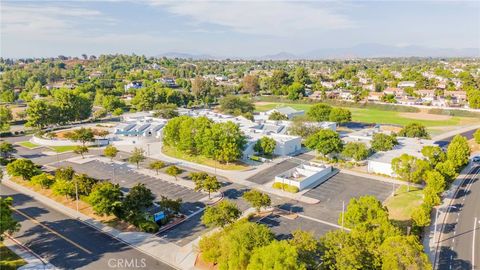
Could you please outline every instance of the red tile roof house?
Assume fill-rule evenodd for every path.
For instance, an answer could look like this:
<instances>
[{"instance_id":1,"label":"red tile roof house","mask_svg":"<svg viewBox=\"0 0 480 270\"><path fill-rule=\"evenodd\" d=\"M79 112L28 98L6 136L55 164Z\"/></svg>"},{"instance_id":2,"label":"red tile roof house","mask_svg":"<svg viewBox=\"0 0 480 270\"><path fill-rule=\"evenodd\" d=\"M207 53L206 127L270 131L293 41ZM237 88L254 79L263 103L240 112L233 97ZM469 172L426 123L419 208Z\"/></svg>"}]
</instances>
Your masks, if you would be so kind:
<instances>
[{"instance_id":1,"label":"red tile roof house","mask_svg":"<svg viewBox=\"0 0 480 270\"><path fill-rule=\"evenodd\" d=\"M384 94L389 95L394 95L396 97L403 97L405 95L405 91L403 89L399 88L387 87L383 92Z\"/></svg>"},{"instance_id":2,"label":"red tile roof house","mask_svg":"<svg viewBox=\"0 0 480 270\"><path fill-rule=\"evenodd\" d=\"M368 101L381 101L383 96L384 96L384 93L380 92L369 92L368 97Z\"/></svg>"}]
</instances>

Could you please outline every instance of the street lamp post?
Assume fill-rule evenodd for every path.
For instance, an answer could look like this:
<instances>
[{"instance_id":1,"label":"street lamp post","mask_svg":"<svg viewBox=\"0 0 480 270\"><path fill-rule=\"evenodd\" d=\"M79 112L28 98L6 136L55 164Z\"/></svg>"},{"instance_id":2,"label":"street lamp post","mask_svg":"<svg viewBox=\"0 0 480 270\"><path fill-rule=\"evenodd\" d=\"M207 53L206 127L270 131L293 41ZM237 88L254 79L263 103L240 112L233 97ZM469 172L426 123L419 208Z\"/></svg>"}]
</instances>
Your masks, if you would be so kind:
<instances>
[{"instance_id":1,"label":"street lamp post","mask_svg":"<svg viewBox=\"0 0 480 270\"><path fill-rule=\"evenodd\" d=\"M78 189L78 180L75 180L75 184L76 200L76 208L78 214L79 211L79 204Z\"/></svg>"},{"instance_id":2,"label":"street lamp post","mask_svg":"<svg viewBox=\"0 0 480 270\"><path fill-rule=\"evenodd\" d=\"M475 240L476 234L477 220L478 220L476 216L474 220L473 232L472 249L472 270L476 269L475 268Z\"/></svg>"}]
</instances>

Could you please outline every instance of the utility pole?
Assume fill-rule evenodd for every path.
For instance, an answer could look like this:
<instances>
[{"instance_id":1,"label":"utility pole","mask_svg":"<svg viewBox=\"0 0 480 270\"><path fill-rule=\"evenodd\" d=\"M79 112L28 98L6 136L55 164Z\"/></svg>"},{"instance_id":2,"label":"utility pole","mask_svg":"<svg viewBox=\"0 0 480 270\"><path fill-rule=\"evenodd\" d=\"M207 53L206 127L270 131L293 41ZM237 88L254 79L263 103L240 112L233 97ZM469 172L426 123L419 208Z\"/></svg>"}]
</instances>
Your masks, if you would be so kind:
<instances>
[{"instance_id":1,"label":"utility pole","mask_svg":"<svg viewBox=\"0 0 480 270\"><path fill-rule=\"evenodd\" d=\"M473 232L472 247L472 270L476 269L475 268L475 239L476 235L477 219L478 221L477 217L475 217L474 222Z\"/></svg>"},{"instance_id":2,"label":"utility pole","mask_svg":"<svg viewBox=\"0 0 480 270\"><path fill-rule=\"evenodd\" d=\"M438 234L437 230L438 214L439 210L437 207L435 210L435 215L434 232L434 243L437 243L439 241L437 236Z\"/></svg>"},{"instance_id":3,"label":"utility pole","mask_svg":"<svg viewBox=\"0 0 480 270\"><path fill-rule=\"evenodd\" d=\"M76 209L78 214L79 212L79 206L78 202L79 204L78 191L78 182L77 184L78 180L76 179L75 178L75 183L76 199Z\"/></svg>"}]
</instances>

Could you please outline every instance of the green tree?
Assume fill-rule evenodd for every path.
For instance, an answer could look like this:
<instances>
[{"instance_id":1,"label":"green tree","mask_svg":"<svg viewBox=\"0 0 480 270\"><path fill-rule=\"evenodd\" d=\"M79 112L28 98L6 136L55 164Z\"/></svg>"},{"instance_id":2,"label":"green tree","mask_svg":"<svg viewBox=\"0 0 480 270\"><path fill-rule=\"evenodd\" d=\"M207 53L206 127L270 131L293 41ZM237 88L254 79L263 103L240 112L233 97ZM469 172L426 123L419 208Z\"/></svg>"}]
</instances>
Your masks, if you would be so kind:
<instances>
[{"instance_id":1,"label":"green tree","mask_svg":"<svg viewBox=\"0 0 480 270\"><path fill-rule=\"evenodd\" d=\"M104 150L104 154L105 156L110 158L111 162L116 157L119 151L116 147L112 145L108 145Z\"/></svg>"},{"instance_id":2,"label":"green tree","mask_svg":"<svg viewBox=\"0 0 480 270\"><path fill-rule=\"evenodd\" d=\"M129 160L130 163L132 163L136 164L137 170L139 167L139 163L145 160L146 158L144 155L144 150L140 148L135 147L132 152L131 155L128 160Z\"/></svg>"},{"instance_id":3,"label":"green tree","mask_svg":"<svg viewBox=\"0 0 480 270\"><path fill-rule=\"evenodd\" d=\"M323 155L327 155L331 153L338 153L342 151L343 147L343 143L338 133L334 131L327 129L323 129L308 137L305 142L305 145L311 149L316 150Z\"/></svg>"},{"instance_id":4,"label":"green tree","mask_svg":"<svg viewBox=\"0 0 480 270\"><path fill-rule=\"evenodd\" d=\"M424 180L426 184L426 189L431 189L434 193L439 195L445 191L446 185L445 179L441 173L435 170L431 170L426 172L424 176Z\"/></svg>"},{"instance_id":5,"label":"green tree","mask_svg":"<svg viewBox=\"0 0 480 270\"><path fill-rule=\"evenodd\" d=\"M26 111L27 119L26 126L33 127L41 129L55 122L55 118L57 117L58 113L58 109L54 105L47 103L47 101L42 99L38 100L34 100L28 103Z\"/></svg>"},{"instance_id":6,"label":"green tree","mask_svg":"<svg viewBox=\"0 0 480 270\"><path fill-rule=\"evenodd\" d=\"M413 222L415 226L421 227L425 227L430 225L430 218L431 206L428 205L424 203L423 203L415 209L412 213L411 217Z\"/></svg>"},{"instance_id":7,"label":"green tree","mask_svg":"<svg viewBox=\"0 0 480 270\"><path fill-rule=\"evenodd\" d=\"M2 141L0 144L0 153L1 157L6 158L10 158L12 153L13 153L16 151L13 145L10 143L6 141Z\"/></svg>"},{"instance_id":8,"label":"green tree","mask_svg":"<svg viewBox=\"0 0 480 270\"><path fill-rule=\"evenodd\" d=\"M101 215L101 216L115 214L122 205L123 194L120 189L120 185L107 182L99 182L94 185L91 192L88 196L87 200L91 205L96 214Z\"/></svg>"},{"instance_id":9,"label":"green tree","mask_svg":"<svg viewBox=\"0 0 480 270\"><path fill-rule=\"evenodd\" d=\"M83 147L85 147L87 142L93 142L94 140L94 133L92 129L90 128L85 128L81 127L83 128L76 129L66 135L67 138L71 140L81 142Z\"/></svg>"},{"instance_id":10,"label":"green tree","mask_svg":"<svg viewBox=\"0 0 480 270\"><path fill-rule=\"evenodd\" d=\"M50 187L55 181L54 177L51 175L47 173L41 173L43 174L36 175L32 177L30 181L32 184L41 186L43 189L50 188Z\"/></svg>"},{"instance_id":11,"label":"green tree","mask_svg":"<svg viewBox=\"0 0 480 270\"><path fill-rule=\"evenodd\" d=\"M0 133L4 132L8 132L10 129L10 123L13 119L12 113L10 108L6 106L2 105L1 107L0 105Z\"/></svg>"},{"instance_id":12,"label":"green tree","mask_svg":"<svg viewBox=\"0 0 480 270\"><path fill-rule=\"evenodd\" d=\"M75 174L75 172L72 167L68 166L69 167L61 167L55 170L55 179L58 180L65 180L69 181L73 179L73 177Z\"/></svg>"},{"instance_id":13,"label":"green tree","mask_svg":"<svg viewBox=\"0 0 480 270\"><path fill-rule=\"evenodd\" d=\"M273 241L269 244L265 246L254 249L248 264L247 270L258 270L281 269L290 270L299 269L307 269L305 263L300 260L298 251L295 246L290 245L287 241Z\"/></svg>"},{"instance_id":14,"label":"green tree","mask_svg":"<svg viewBox=\"0 0 480 270\"><path fill-rule=\"evenodd\" d=\"M351 112L350 110L343 108L335 107L331 109L329 116L329 121L336 122L340 124L340 125L347 122L350 122L352 117Z\"/></svg>"},{"instance_id":15,"label":"green tree","mask_svg":"<svg viewBox=\"0 0 480 270\"><path fill-rule=\"evenodd\" d=\"M443 162L446 160L446 155L445 153L440 147L436 146L424 146L421 151L422 155L426 157L432 166L436 166L438 163Z\"/></svg>"},{"instance_id":16,"label":"green tree","mask_svg":"<svg viewBox=\"0 0 480 270\"><path fill-rule=\"evenodd\" d=\"M10 163L6 166L7 173L12 176L18 176L22 177L23 180L30 180L33 176L38 175L40 171L37 167L31 160L21 158L23 159L18 159Z\"/></svg>"},{"instance_id":17,"label":"green tree","mask_svg":"<svg viewBox=\"0 0 480 270\"><path fill-rule=\"evenodd\" d=\"M476 143L479 144L480 144L480 129L477 129L473 135Z\"/></svg>"},{"instance_id":18,"label":"green tree","mask_svg":"<svg viewBox=\"0 0 480 270\"><path fill-rule=\"evenodd\" d=\"M297 100L303 98L305 95L305 86L297 82L293 82L287 89L288 95L288 99L293 100Z\"/></svg>"},{"instance_id":19,"label":"green tree","mask_svg":"<svg viewBox=\"0 0 480 270\"><path fill-rule=\"evenodd\" d=\"M465 165L469 162L469 158L471 151L466 138L460 135L456 135L452 140L449 145L447 149L447 159L453 162L453 163L457 169Z\"/></svg>"},{"instance_id":20,"label":"green tree","mask_svg":"<svg viewBox=\"0 0 480 270\"><path fill-rule=\"evenodd\" d=\"M359 161L363 160L367 158L369 154L369 151L367 147L364 143L356 142L350 142L345 145L345 146L342 152L342 155L348 158L351 158L355 160L355 161Z\"/></svg>"},{"instance_id":21,"label":"green tree","mask_svg":"<svg viewBox=\"0 0 480 270\"><path fill-rule=\"evenodd\" d=\"M249 112L253 113L255 109L255 107L252 102L253 101L236 96L226 96L220 100L220 110L226 114L239 115Z\"/></svg>"},{"instance_id":22,"label":"green tree","mask_svg":"<svg viewBox=\"0 0 480 270\"><path fill-rule=\"evenodd\" d=\"M155 170L157 175L158 175L159 170L162 169L165 165L165 163L163 161L158 160L151 162L149 165L149 169L154 170Z\"/></svg>"},{"instance_id":23,"label":"green tree","mask_svg":"<svg viewBox=\"0 0 480 270\"><path fill-rule=\"evenodd\" d=\"M371 148L376 151L385 151L392 150L398 143L397 139L394 136L381 133L377 133L373 135L371 144Z\"/></svg>"},{"instance_id":24,"label":"green tree","mask_svg":"<svg viewBox=\"0 0 480 270\"><path fill-rule=\"evenodd\" d=\"M288 117L284 114L281 113L277 111L275 111L271 113L268 118L270 120L279 121L284 120L288 120Z\"/></svg>"},{"instance_id":25,"label":"green tree","mask_svg":"<svg viewBox=\"0 0 480 270\"><path fill-rule=\"evenodd\" d=\"M432 267L427 256L423 251L423 247L415 236L411 235L407 236L395 236L386 239L380 247L380 251L382 255L382 269L395 270L401 270L405 269L416 270L425 270L432 269Z\"/></svg>"},{"instance_id":26,"label":"green tree","mask_svg":"<svg viewBox=\"0 0 480 270\"><path fill-rule=\"evenodd\" d=\"M59 195L65 196L66 198L72 194L75 194L75 186L73 182L68 180L62 179L56 179L55 183L52 186L52 190L54 194Z\"/></svg>"},{"instance_id":27,"label":"green tree","mask_svg":"<svg viewBox=\"0 0 480 270\"><path fill-rule=\"evenodd\" d=\"M258 76L254 75L246 75L243 79L242 86L243 90L250 93L252 96L256 95L259 90L260 86L259 85Z\"/></svg>"},{"instance_id":28,"label":"green tree","mask_svg":"<svg viewBox=\"0 0 480 270\"><path fill-rule=\"evenodd\" d=\"M368 268L371 266L367 260L372 256L368 252L365 246L365 243L353 237L352 234L341 230L333 230L324 235L320 240L320 248L322 255L322 269L340 270L367 269L376 269L374 268Z\"/></svg>"},{"instance_id":29,"label":"green tree","mask_svg":"<svg viewBox=\"0 0 480 270\"><path fill-rule=\"evenodd\" d=\"M307 265L307 269L315 269L319 265L320 257L320 244L318 240L314 236L314 232L308 232L300 230L296 230L292 232L292 238L289 240L289 244L293 246L297 249L299 256L299 260Z\"/></svg>"},{"instance_id":30,"label":"green tree","mask_svg":"<svg viewBox=\"0 0 480 270\"><path fill-rule=\"evenodd\" d=\"M408 190L410 189L410 183L417 183L421 181L423 174L428 169L428 165L426 162L415 157L407 154L402 154L401 156L393 159L391 163L393 172L401 179L409 183Z\"/></svg>"},{"instance_id":31,"label":"green tree","mask_svg":"<svg viewBox=\"0 0 480 270\"><path fill-rule=\"evenodd\" d=\"M167 213L175 214L180 212L181 208L182 200L181 198L175 199L177 200L168 199L167 197L163 196L161 196L161 200L158 202L157 202L161 209Z\"/></svg>"},{"instance_id":32,"label":"green tree","mask_svg":"<svg viewBox=\"0 0 480 270\"><path fill-rule=\"evenodd\" d=\"M195 186L195 191L203 191L208 192L208 193L210 199L211 192L215 192L219 190L221 187L221 183L218 181L216 176L210 176L206 174L205 174L204 178L202 173L202 177L195 176L194 178Z\"/></svg>"},{"instance_id":33,"label":"green tree","mask_svg":"<svg viewBox=\"0 0 480 270\"><path fill-rule=\"evenodd\" d=\"M182 170L176 166L174 165L169 166L166 170L166 173L171 176L175 177L175 180L177 180L177 177L180 173L181 175Z\"/></svg>"},{"instance_id":34,"label":"green tree","mask_svg":"<svg viewBox=\"0 0 480 270\"><path fill-rule=\"evenodd\" d=\"M361 224L370 224L375 225L389 222L387 209L383 206L381 202L373 196L368 195L357 198L352 198L347 206L344 216L340 215L337 223L342 224L342 219L344 223L344 227L353 228L363 225Z\"/></svg>"},{"instance_id":35,"label":"green tree","mask_svg":"<svg viewBox=\"0 0 480 270\"><path fill-rule=\"evenodd\" d=\"M311 135L314 134L320 130L322 129L316 125L312 125L308 122L308 118L304 116L300 116L302 117L294 117L289 127L288 128L288 134L297 136L301 136L302 138L306 138Z\"/></svg>"},{"instance_id":36,"label":"green tree","mask_svg":"<svg viewBox=\"0 0 480 270\"><path fill-rule=\"evenodd\" d=\"M321 122L322 121L329 121L330 117L330 114L333 108L329 105L321 103L319 103L312 106L307 113L307 116L311 119L315 121Z\"/></svg>"},{"instance_id":37,"label":"green tree","mask_svg":"<svg viewBox=\"0 0 480 270\"><path fill-rule=\"evenodd\" d=\"M221 239L220 246L222 253L218 261L219 269L231 270L246 269L253 251L258 248L268 245L273 239L273 235L268 227L246 221L239 221L231 227L230 226L227 234Z\"/></svg>"},{"instance_id":38,"label":"green tree","mask_svg":"<svg viewBox=\"0 0 480 270\"><path fill-rule=\"evenodd\" d=\"M270 206L271 204L271 200L270 196L259 191L254 189L253 189L246 192L241 196L256 209L257 213L259 213L262 207L265 208Z\"/></svg>"},{"instance_id":39,"label":"green tree","mask_svg":"<svg viewBox=\"0 0 480 270\"><path fill-rule=\"evenodd\" d=\"M419 123L410 123L405 126L399 131L398 135L402 137L419 138L429 138L430 136L428 132L427 131L425 126Z\"/></svg>"},{"instance_id":40,"label":"green tree","mask_svg":"<svg viewBox=\"0 0 480 270\"><path fill-rule=\"evenodd\" d=\"M126 195L122 205L123 214L125 217L128 222L138 223L139 218L143 220L143 212L148 208L153 205L154 196L150 189L149 189L142 183L138 183L130 189L129 193Z\"/></svg>"},{"instance_id":41,"label":"green tree","mask_svg":"<svg viewBox=\"0 0 480 270\"><path fill-rule=\"evenodd\" d=\"M20 224L14 219L12 213L13 215L12 209L13 199L10 197L0 197L0 240L3 240L4 233L12 234L14 232L19 230L20 226Z\"/></svg>"},{"instance_id":42,"label":"green tree","mask_svg":"<svg viewBox=\"0 0 480 270\"><path fill-rule=\"evenodd\" d=\"M269 137L264 136L258 140L254 146L254 150L258 153L262 154L263 155L271 156L274 152L276 147L276 141L273 139Z\"/></svg>"},{"instance_id":43,"label":"green tree","mask_svg":"<svg viewBox=\"0 0 480 270\"><path fill-rule=\"evenodd\" d=\"M444 162L440 162L435 166L435 170L441 173L443 177L444 177L446 181L451 182L457 177L457 173L455 164L453 161L449 160L445 160Z\"/></svg>"},{"instance_id":44,"label":"green tree","mask_svg":"<svg viewBox=\"0 0 480 270\"><path fill-rule=\"evenodd\" d=\"M73 151L74 153L79 154L84 158L84 154L88 153L89 151L89 150L87 146L78 145L76 146L75 147Z\"/></svg>"},{"instance_id":45,"label":"green tree","mask_svg":"<svg viewBox=\"0 0 480 270\"><path fill-rule=\"evenodd\" d=\"M207 206L201 219L202 223L209 227L214 227L218 226L223 227L236 221L240 217L241 213L236 204L227 200L224 200L214 206Z\"/></svg>"}]
</instances>

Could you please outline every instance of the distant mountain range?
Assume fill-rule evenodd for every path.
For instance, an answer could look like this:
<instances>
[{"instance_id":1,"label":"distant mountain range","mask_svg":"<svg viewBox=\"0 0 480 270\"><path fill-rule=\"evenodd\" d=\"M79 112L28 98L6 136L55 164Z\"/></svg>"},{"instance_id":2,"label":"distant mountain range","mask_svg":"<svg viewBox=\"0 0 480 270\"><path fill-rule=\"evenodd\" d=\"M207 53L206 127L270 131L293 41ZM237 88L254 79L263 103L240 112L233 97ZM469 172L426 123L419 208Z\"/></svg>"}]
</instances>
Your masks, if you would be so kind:
<instances>
[{"instance_id":1,"label":"distant mountain range","mask_svg":"<svg viewBox=\"0 0 480 270\"><path fill-rule=\"evenodd\" d=\"M228 58L233 59L273 60L291 60L310 59L314 60L327 59L341 59L364 58L395 57L480 57L480 48L464 48L460 49L446 48L434 48L419 46L393 46L377 44L360 44L352 47L342 48L327 48L314 50L303 54L294 54L287 52L282 52L274 54L261 56L251 57L221 56L214 56L206 54L190 54L186 53L170 52L159 55L171 58L182 58L199 60L212 59L224 59Z\"/></svg>"}]
</instances>

